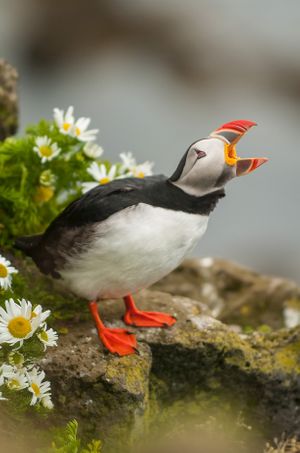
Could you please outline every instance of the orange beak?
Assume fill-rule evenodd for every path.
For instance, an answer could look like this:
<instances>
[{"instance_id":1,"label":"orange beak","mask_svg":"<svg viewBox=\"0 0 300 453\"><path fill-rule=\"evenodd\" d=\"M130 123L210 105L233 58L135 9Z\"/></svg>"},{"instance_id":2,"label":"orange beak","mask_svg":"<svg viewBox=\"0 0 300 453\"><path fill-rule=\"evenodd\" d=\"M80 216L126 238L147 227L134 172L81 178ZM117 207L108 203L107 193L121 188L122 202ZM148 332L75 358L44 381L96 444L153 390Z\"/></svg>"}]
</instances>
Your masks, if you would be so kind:
<instances>
[{"instance_id":1,"label":"orange beak","mask_svg":"<svg viewBox=\"0 0 300 453\"><path fill-rule=\"evenodd\" d=\"M236 153L235 147L237 143L244 134L252 127L256 125L256 123L248 120L236 120L231 122L223 124L223 125L211 133L210 136L215 137L222 139L225 143L225 160L228 165L232 166L236 166L236 175L239 176L245 175L251 172L269 160L266 158L239 158Z\"/></svg>"},{"instance_id":2,"label":"orange beak","mask_svg":"<svg viewBox=\"0 0 300 453\"><path fill-rule=\"evenodd\" d=\"M251 172L263 164L268 161L268 158L241 158L237 160L236 165L236 176L242 176L247 174Z\"/></svg>"}]
</instances>

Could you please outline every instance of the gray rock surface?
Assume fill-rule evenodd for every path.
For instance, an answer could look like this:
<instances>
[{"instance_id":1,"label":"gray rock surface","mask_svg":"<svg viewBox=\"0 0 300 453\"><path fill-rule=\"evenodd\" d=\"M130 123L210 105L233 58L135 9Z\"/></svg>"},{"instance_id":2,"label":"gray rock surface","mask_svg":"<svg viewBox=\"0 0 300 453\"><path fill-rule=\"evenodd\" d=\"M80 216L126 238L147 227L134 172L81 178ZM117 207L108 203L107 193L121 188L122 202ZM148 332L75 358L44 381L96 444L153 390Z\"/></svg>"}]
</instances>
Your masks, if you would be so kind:
<instances>
[{"instance_id":1,"label":"gray rock surface","mask_svg":"<svg viewBox=\"0 0 300 453\"><path fill-rule=\"evenodd\" d=\"M187 260L173 272L156 284L153 288L176 295L186 296L200 301L208 306L214 316L226 323L246 327L256 328L262 325L267 325L273 328L285 327L285 308L290 307L294 309L294 317L297 317L297 309L300 314L300 289L295 283L286 279L258 274L258 273L231 262L219 259L205 258Z\"/></svg>"},{"instance_id":2,"label":"gray rock surface","mask_svg":"<svg viewBox=\"0 0 300 453\"><path fill-rule=\"evenodd\" d=\"M284 329L271 333L255 333L251 335L242 335L235 332L228 326L212 317L206 307L199 301L155 291L144 291L135 298L140 308L145 310L168 311L178 317L176 325L168 329L149 329L131 328L137 335L140 354L119 358L106 353L99 342L92 322L82 321L64 323L69 329L67 335L61 337L58 348L49 352L42 365L52 383L56 408L54 419L68 420L71 415L79 420L84 431L101 437L116 448L114 441L124 442L124 435L128 440L128 431L133 439L142 435L152 421L149 413L157 418L167 404L194 394L200 411L211 401L226 400L231 410L243 410L249 421L270 435L283 431L300 434L300 411L298 403L300 392L300 328L288 330ZM118 327L122 325L123 304L118 301L106 301L98 305L107 325ZM157 413L151 409L154 399Z\"/></svg>"},{"instance_id":3,"label":"gray rock surface","mask_svg":"<svg viewBox=\"0 0 300 453\"><path fill-rule=\"evenodd\" d=\"M17 85L18 75L16 70L9 64L4 60L0 58L0 140L3 140L7 137L12 135L16 132L18 124L18 110L17 89Z\"/></svg>"}]
</instances>

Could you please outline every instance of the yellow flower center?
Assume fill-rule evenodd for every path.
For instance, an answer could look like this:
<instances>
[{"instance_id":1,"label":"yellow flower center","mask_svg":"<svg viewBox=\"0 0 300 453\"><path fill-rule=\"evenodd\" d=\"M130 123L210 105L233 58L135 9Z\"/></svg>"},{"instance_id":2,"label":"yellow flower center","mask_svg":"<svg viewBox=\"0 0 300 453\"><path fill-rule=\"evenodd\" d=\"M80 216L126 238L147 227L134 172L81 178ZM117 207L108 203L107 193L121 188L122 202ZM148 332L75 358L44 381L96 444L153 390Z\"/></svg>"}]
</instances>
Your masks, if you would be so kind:
<instances>
[{"instance_id":1,"label":"yellow flower center","mask_svg":"<svg viewBox=\"0 0 300 453\"><path fill-rule=\"evenodd\" d=\"M54 191L52 187L39 186L35 194L34 199L37 202L46 202L50 200L53 196L54 195Z\"/></svg>"},{"instance_id":2,"label":"yellow flower center","mask_svg":"<svg viewBox=\"0 0 300 453\"><path fill-rule=\"evenodd\" d=\"M7 383L9 384L7 384L10 389L16 389L20 388L20 382L16 379L12 379Z\"/></svg>"},{"instance_id":3,"label":"yellow flower center","mask_svg":"<svg viewBox=\"0 0 300 453\"><path fill-rule=\"evenodd\" d=\"M52 156L53 152L52 148L50 146L44 145L39 147L40 154L44 157L48 157Z\"/></svg>"},{"instance_id":4,"label":"yellow flower center","mask_svg":"<svg viewBox=\"0 0 300 453\"><path fill-rule=\"evenodd\" d=\"M8 271L5 265L4 265L0 263L0 278L6 278L8 275Z\"/></svg>"},{"instance_id":5,"label":"yellow flower center","mask_svg":"<svg viewBox=\"0 0 300 453\"><path fill-rule=\"evenodd\" d=\"M110 178L106 177L104 177L100 179L99 182L101 184L106 184L110 182Z\"/></svg>"},{"instance_id":6,"label":"yellow flower center","mask_svg":"<svg viewBox=\"0 0 300 453\"><path fill-rule=\"evenodd\" d=\"M139 173L138 171L137 177L140 178L144 178L145 177L145 173L141 171Z\"/></svg>"},{"instance_id":7,"label":"yellow flower center","mask_svg":"<svg viewBox=\"0 0 300 453\"><path fill-rule=\"evenodd\" d=\"M25 338L31 331L32 330L30 321L22 316L17 316L9 321L8 325L8 329L12 336L16 338Z\"/></svg>"},{"instance_id":8,"label":"yellow flower center","mask_svg":"<svg viewBox=\"0 0 300 453\"><path fill-rule=\"evenodd\" d=\"M38 396L40 395L40 389L38 385L34 383L33 384L32 382L31 387L33 390L35 395Z\"/></svg>"},{"instance_id":9,"label":"yellow flower center","mask_svg":"<svg viewBox=\"0 0 300 453\"><path fill-rule=\"evenodd\" d=\"M47 342L49 338L47 333L45 332L47 331L43 331L40 333L40 337L43 341Z\"/></svg>"},{"instance_id":10,"label":"yellow flower center","mask_svg":"<svg viewBox=\"0 0 300 453\"><path fill-rule=\"evenodd\" d=\"M75 130L76 137L77 135L78 137L81 133L81 132L80 128L76 127Z\"/></svg>"},{"instance_id":11,"label":"yellow flower center","mask_svg":"<svg viewBox=\"0 0 300 453\"><path fill-rule=\"evenodd\" d=\"M66 132L70 129L71 125L71 124L66 122L64 123L63 124L63 130Z\"/></svg>"},{"instance_id":12,"label":"yellow flower center","mask_svg":"<svg viewBox=\"0 0 300 453\"><path fill-rule=\"evenodd\" d=\"M37 315L33 310L31 314L31 319L35 318L36 316L37 318Z\"/></svg>"}]
</instances>

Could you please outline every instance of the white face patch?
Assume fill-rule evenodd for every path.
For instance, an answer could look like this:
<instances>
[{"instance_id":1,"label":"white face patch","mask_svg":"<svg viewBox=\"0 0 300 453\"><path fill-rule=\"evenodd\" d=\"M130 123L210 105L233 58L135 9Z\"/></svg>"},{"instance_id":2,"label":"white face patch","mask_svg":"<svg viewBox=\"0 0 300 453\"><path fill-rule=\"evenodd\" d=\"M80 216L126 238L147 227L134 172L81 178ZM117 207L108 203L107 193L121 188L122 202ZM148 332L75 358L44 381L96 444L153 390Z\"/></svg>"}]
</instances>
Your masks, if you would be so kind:
<instances>
[{"instance_id":1,"label":"white face patch","mask_svg":"<svg viewBox=\"0 0 300 453\"><path fill-rule=\"evenodd\" d=\"M197 196L202 196L215 190L218 189L217 183L227 166L225 159L224 149L225 143L218 138L206 138L198 141L191 146L187 154L185 164L178 180L173 183L175 184L187 193ZM205 157L197 158L197 151L202 151L206 153ZM232 177L234 176L234 172L232 172Z\"/></svg>"}]
</instances>

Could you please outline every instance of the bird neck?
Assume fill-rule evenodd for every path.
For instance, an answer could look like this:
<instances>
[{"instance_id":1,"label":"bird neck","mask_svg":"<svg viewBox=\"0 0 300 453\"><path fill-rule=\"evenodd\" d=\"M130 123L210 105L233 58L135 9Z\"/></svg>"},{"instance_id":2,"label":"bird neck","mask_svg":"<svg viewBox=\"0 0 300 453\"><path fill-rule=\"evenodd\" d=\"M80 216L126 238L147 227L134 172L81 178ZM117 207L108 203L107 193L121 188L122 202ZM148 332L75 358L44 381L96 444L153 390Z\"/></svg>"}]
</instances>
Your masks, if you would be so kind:
<instances>
[{"instance_id":1,"label":"bird neck","mask_svg":"<svg viewBox=\"0 0 300 453\"><path fill-rule=\"evenodd\" d=\"M175 186L180 190L186 194L193 197L200 198L205 197L209 195L219 193L221 190L224 194L224 186L206 187L208 188L202 187L203 188L197 187L191 187L190 185L186 185L179 180L175 181L170 178L169 177L168 182L171 184Z\"/></svg>"},{"instance_id":2,"label":"bird neck","mask_svg":"<svg viewBox=\"0 0 300 453\"><path fill-rule=\"evenodd\" d=\"M175 206L179 208L183 211L197 214L209 215L213 210L216 206L220 198L225 197L225 193L224 188L216 188L208 193L200 196L196 196L188 193L178 186L171 181L167 179L168 196L169 200L171 200L176 210Z\"/></svg>"}]
</instances>

